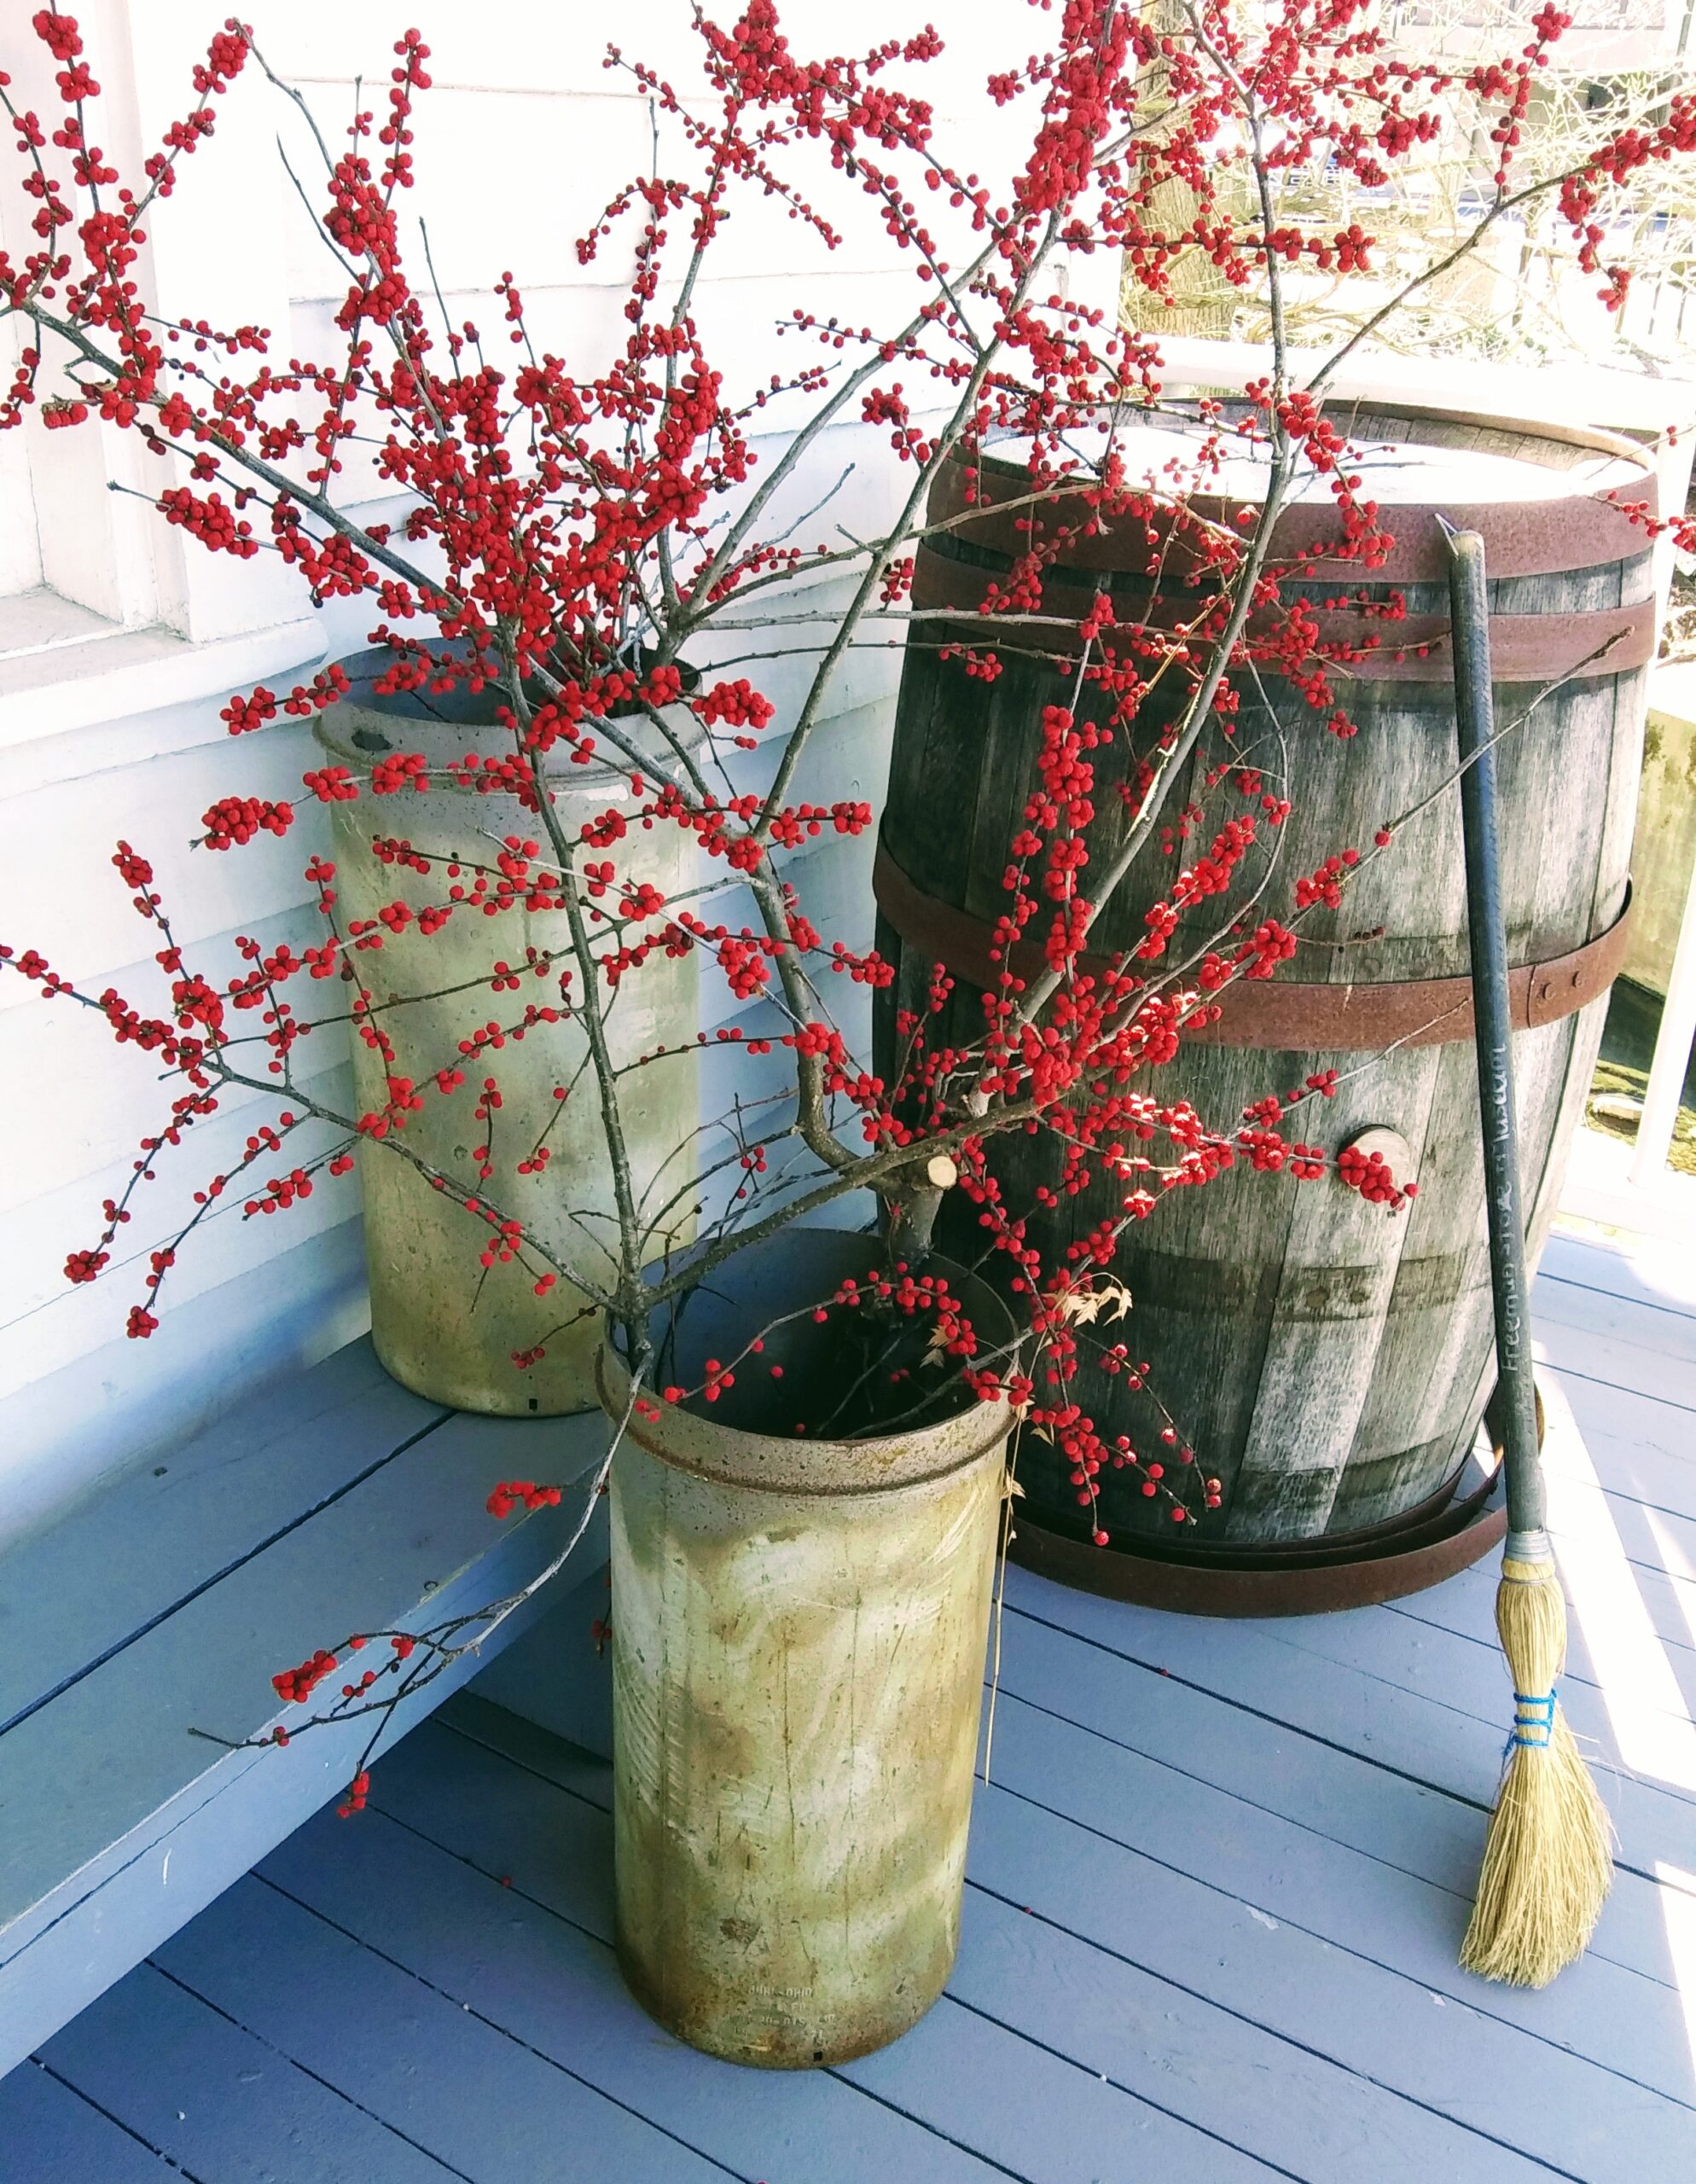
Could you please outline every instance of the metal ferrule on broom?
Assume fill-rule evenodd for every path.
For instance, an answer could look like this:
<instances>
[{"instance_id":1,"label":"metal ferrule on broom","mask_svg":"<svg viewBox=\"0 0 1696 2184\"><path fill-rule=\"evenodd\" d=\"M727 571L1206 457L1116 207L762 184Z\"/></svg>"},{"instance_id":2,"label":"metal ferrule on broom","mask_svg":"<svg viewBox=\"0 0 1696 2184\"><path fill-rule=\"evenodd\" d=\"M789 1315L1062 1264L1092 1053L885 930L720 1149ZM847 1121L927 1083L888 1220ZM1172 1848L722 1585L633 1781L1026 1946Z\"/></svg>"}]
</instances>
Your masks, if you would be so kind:
<instances>
[{"instance_id":1,"label":"metal ferrule on broom","mask_svg":"<svg viewBox=\"0 0 1696 2184\"><path fill-rule=\"evenodd\" d=\"M1515 1710L1475 1902L1460 1959L1467 1968L1494 1979L1538 1988L1584 1951L1612 1878L1610 1821L1555 1695L1566 1646L1565 1603L1545 1523L1544 1487L1539 1459L1515 1126L1506 938L1496 839L1493 710L1484 540L1442 523L1448 549L1470 948L1508 1529L1496 1603L1496 1624L1513 1681Z\"/></svg>"}]
</instances>

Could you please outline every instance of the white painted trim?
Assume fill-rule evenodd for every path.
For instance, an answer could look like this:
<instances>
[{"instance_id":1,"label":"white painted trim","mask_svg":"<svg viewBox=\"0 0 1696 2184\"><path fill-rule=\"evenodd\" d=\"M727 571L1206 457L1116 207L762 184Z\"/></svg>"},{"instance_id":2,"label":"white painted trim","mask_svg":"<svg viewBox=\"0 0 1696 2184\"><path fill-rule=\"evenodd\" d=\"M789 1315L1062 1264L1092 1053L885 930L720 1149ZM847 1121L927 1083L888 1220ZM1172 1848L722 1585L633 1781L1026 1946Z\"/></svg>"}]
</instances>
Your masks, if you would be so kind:
<instances>
[{"instance_id":1,"label":"white painted trim","mask_svg":"<svg viewBox=\"0 0 1696 2184\"><path fill-rule=\"evenodd\" d=\"M77 643L0 659L0 750L14 749L97 723L236 691L265 677L308 671L322 660L327 646L322 622L310 616L242 635L196 645L160 626L91 637Z\"/></svg>"},{"instance_id":2,"label":"white painted trim","mask_svg":"<svg viewBox=\"0 0 1696 2184\"><path fill-rule=\"evenodd\" d=\"M1560 1203L1560 1213L1632 1234L1651 1236L1689 1246L1692 1234L1692 1210L1658 1196L1629 1188L1612 1188L1568 1182Z\"/></svg>"},{"instance_id":3,"label":"white painted trim","mask_svg":"<svg viewBox=\"0 0 1696 2184\"><path fill-rule=\"evenodd\" d=\"M1696 1031L1696 868L1693 868L1685 899L1678 939L1647 1085L1635 1149L1629 1175L1630 1187L1642 1192L1658 1192L1673 1141L1685 1074Z\"/></svg>"},{"instance_id":4,"label":"white painted trim","mask_svg":"<svg viewBox=\"0 0 1696 2184\"><path fill-rule=\"evenodd\" d=\"M1629 1177L1633 1148L1629 1142L1582 1127L1574 1139L1558 1207L1562 1213L1631 1234L1663 1239L1689 1247L1696 1238L1696 1179L1665 1168L1654 1190L1634 1188Z\"/></svg>"}]
</instances>

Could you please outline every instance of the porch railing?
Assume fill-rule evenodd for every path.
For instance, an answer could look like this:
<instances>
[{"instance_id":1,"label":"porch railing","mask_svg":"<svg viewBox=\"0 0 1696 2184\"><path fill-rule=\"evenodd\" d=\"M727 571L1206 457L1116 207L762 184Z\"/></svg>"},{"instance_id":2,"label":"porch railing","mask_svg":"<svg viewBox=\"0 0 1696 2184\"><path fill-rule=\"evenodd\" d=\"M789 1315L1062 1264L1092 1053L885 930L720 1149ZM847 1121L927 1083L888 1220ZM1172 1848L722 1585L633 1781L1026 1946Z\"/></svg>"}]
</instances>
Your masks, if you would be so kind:
<instances>
[{"instance_id":1,"label":"porch railing","mask_svg":"<svg viewBox=\"0 0 1696 2184\"><path fill-rule=\"evenodd\" d=\"M1560 1202L1563 1211L1615 1227L1670 1238L1696 1248L1696 1180L1670 1171L1669 1164L1686 1073L1696 1034L1696 863L1689 873L1664 1006L1633 1145L1629 1151L1586 1132L1577 1145Z\"/></svg>"}]
</instances>

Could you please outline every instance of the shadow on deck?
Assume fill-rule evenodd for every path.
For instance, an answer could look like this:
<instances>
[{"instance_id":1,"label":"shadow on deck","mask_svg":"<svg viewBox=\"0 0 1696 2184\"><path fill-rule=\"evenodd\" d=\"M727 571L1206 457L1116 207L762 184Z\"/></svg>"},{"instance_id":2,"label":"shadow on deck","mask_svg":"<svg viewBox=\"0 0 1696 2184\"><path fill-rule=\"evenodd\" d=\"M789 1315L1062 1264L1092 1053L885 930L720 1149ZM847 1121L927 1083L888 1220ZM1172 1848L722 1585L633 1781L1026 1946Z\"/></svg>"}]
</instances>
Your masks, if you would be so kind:
<instances>
[{"instance_id":1,"label":"shadow on deck","mask_svg":"<svg viewBox=\"0 0 1696 2184\"><path fill-rule=\"evenodd\" d=\"M1696 1269L1557 1236L1536 1289L1553 1520L1574 1620L1564 1701L1596 1765L1619 1833L1618 1884L1590 1955L1541 1995L1487 1987L1455 1965L1508 1716L1487 1568L1400 1605L1270 1626L1187 1621L1076 1594L1011 1572L991 1774L977 1795L962 1954L946 1999L894 2048L837 2071L772 2077L712 2062L660 2034L624 1992L612 1952L608 1770L599 1762L473 1697L459 1697L381 1762L359 1821L321 1815L0 2084L0 2172L9 2184L424 2183L648 2184L729 2177L773 2184L953 2184L1008 2176L1039 2184L1222 2184L1272 2175L1339 2184L1511 2179L1674 2180L1696 2171Z\"/></svg>"}]
</instances>

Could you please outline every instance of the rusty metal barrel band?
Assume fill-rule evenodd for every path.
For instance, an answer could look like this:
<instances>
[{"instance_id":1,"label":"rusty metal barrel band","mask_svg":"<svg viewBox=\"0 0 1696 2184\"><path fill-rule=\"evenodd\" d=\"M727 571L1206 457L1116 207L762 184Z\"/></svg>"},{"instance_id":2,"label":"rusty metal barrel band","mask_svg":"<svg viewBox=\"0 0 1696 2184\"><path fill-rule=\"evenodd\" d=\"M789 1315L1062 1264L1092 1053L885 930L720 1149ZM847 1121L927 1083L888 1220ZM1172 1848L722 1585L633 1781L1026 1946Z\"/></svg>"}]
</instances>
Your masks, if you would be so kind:
<instances>
[{"instance_id":1,"label":"rusty metal barrel band","mask_svg":"<svg viewBox=\"0 0 1696 2184\"><path fill-rule=\"evenodd\" d=\"M1491 616L1490 643L1497 683L1542 683L1606 677L1646 665L1654 657L1657 604L1651 596L1628 605L1577 613ZM922 615L959 610L959 623L949 623L950 639L980 648L1076 657L1082 646L1076 625L1090 613L1099 587L1076 580L1076 571L1062 567L1043 577L1042 607L1010 613L984 613L983 605L996 577L979 567L921 549L915 570L910 605ZM1313 657L1340 678L1366 682L1406 681L1449 686L1453 673L1447 614L1409 614L1393 621L1355 607L1321 609L1319 651ZM1139 597L1121 587L1109 590L1119 620L1102 633L1108 642L1128 630L1171 630L1196 614L1203 601L1186 590ZM1336 659L1333 648L1364 653L1359 659ZM1194 642L1205 642L1211 632L1199 630Z\"/></svg>"},{"instance_id":2,"label":"rusty metal barrel band","mask_svg":"<svg viewBox=\"0 0 1696 2184\"><path fill-rule=\"evenodd\" d=\"M1011 1558L1029 1569L1078 1589L1174 1612L1231 1618L1308 1615L1377 1604L1426 1589L1479 1561L1500 1545L1507 1527L1504 1505L1478 1507L1454 1529L1439 1531L1348 1560L1255 1568L1165 1560L1135 1549L1102 1549L1050 1531L1021 1514L1007 1549Z\"/></svg>"},{"instance_id":3,"label":"rusty metal barrel band","mask_svg":"<svg viewBox=\"0 0 1696 2184\"><path fill-rule=\"evenodd\" d=\"M1248 1543L1210 1541L1181 1548L1170 1542L1141 1538L1106 1548L1043 1524L1023 1507L1008 1537L1009 1557L1030 1569L1079 1589L1170 1612L1220 1617L1275 1617L1329 1612L1407 1597L1471 1567L1501 1543L1507 1530L1501 1448L1491 1431L1492 1461L1488 1467L1471 1451L1453 1476L1417 1506L1379 1524L1304 1540ZM1536 1391L1536 1431L1540 1449L1547 1427L1541 1390ZM1462 1495L1460 1483L1475 1468L1478 1482Z\"/></svg>"},{"instance_id":4,"label":"rusty metal barrel band","mask_svg":"<svg viewBox=\"0 0 1696 2184\"><path fill-rule=\"evenodd\" d=\"M1310 1540L1209 1541L1182 1547L1169 1540L1136 1540L1122 1546L1100 1546L1042 1524L1025 1508L1008 1536L1008 1556L1066 1586L1187 1616L1317 1616L1341 1607L1368 1607L1426 1590L1479 1562L1506 1538L1509 1514L1501 1491L1501 1446L1490 1430L1490 1464L1469 1451L1457 1472L1416 1507L1352 1531L1328 1531ZM1548 1420L1542 1389L1536 1389L1536 1446L1542 1447ZM1458 1492L1468 1470L1478 1470L1478 1485Z\"/></svg>"},{"instance_id":5,"label":"rusty metal barrel band","mask_svg":"<svg viewBox=\"0 0 1696 2184\"><path fill-rule=\"evenodd\" d=\"M1217 1020L1188 1025L1184 1036L1190 1042L1292 1052L1447 1044L1470 1040L1473 1032L1471 979L1461 978L1354 984L1241 979L1211 996L1222 1012ZM1026 982L1041 974L1046 962L1042 946L1029 938L1014 943L1005 966L995 959L995 931L988 922L926 893L899 867L880 842L874 867L874 891L880 909L908 947L980 989L994 985L1004 967ZM1631 897L1629 886L1619 915L1600 936L1560 956L1514 968L1509 975L1513 1028L1530 1031L1575 1013L1604 995L1619 973L1629 934ZM1106 956L1084 956L1077 968L1099 978L1112 967Z\"/></svg>"}]
</instances>

